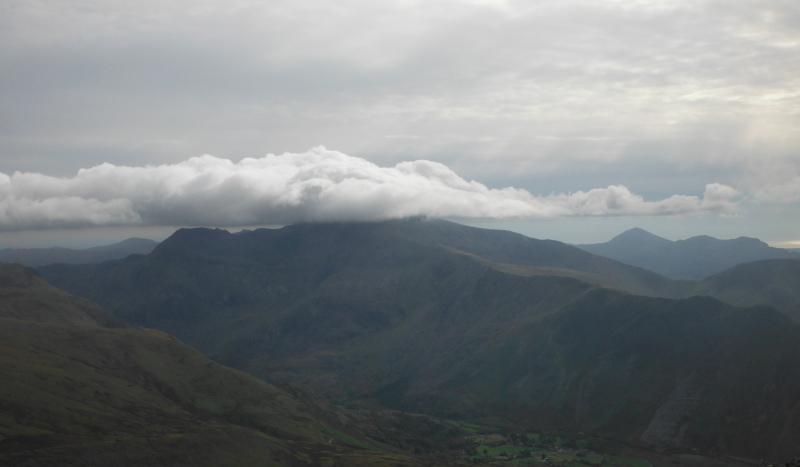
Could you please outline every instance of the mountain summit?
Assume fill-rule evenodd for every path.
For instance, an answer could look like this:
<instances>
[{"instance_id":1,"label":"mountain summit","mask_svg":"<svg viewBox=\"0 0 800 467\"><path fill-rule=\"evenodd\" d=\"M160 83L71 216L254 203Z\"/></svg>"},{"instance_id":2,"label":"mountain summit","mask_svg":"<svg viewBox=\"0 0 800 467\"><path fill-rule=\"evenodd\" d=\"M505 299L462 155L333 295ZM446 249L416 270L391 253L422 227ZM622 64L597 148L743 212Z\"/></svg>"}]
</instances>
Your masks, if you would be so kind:
<instances>
[{"instance_id":1,"label":"mountain summit","mask_svg":"<svg viewBox=\"0 0 800 467\"><path fill-rule=\"evenodd\" d=\"M609 243L624 245L628 242L634 242L646 245L656 246L657 245L665 245L673 243L670 240L660 237L645 230L640 228L632 228L618 235L608 242Z\"/></svg>"}]
</instances>

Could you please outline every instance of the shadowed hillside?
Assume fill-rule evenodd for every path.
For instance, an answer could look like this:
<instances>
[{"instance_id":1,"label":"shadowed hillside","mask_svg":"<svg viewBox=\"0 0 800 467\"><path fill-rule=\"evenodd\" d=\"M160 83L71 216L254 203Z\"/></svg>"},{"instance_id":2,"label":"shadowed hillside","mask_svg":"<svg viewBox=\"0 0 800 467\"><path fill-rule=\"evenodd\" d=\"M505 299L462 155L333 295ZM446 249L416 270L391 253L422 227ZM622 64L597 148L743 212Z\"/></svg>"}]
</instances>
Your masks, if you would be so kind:
<instances>
[{"instance_id":1,"label":"shadowed hillside","mask_svg":"<svg viewBox=\"0 0 800 467\"><path fill-rule=\"evenodd\" d=\"M681 446L756 457L789 458L800 446L796 415L800 401L800 378L793 369L800 363L799 326L770 308L739 309L709 298L678 300L629 295L597 284L642 272L638 286L676 284L658 275L595 256L557 242L541 242L512 234L459 226L439 221L394 221L385 223L313 224L233 234L221 230L191 229L178 231L147 256L88 266L51 266L40 269L45 276L73 292L97 300L119 317L172 332L215 359L271 381L303 381L336 401L365 407L378 405L462 419L591 432L666 446Z\"/></svg>"},{"instance_id":2,"label":"shadowed hillside","mask_svg":"<svg viewBox=\"0 0 800 467\"><path fill-rule=\"evenodd\" d=\"M742 263L768 259L787 258L800 258L799 253L783 249L770 247L765 243L755 238L741 237L729 240L721 240L707 236L697 236L684 240L672 241L659 237L639 228L633 228L605 243L576 246L591 253L617 260L627 264L647 269L669 277L692 279L701 279Z\"/></svg>"},{"instance_id":3,"label":"shadowed hillside","mask_svg":"<svg viewBox=\"0 0 800 467\"><path fill-rule=\"evenodd\" d=\"M17 265L0 264L0 380L4 381L0 413L0 462L4 465L149 465L254 465L273 464L296 465L345 463L409 465L418 462L402 454L402 450L373 440L395 438L392 442L434 442L460 438L462 433L450 425L429 418L392 412L355 412L337 408L300 386L287 386L291 394L262 381L213 362L169 335L153 330L125 327L107 328L119 322L88 300L78 299L48 285L31 270Z\"/></svg>"}]
</instances>

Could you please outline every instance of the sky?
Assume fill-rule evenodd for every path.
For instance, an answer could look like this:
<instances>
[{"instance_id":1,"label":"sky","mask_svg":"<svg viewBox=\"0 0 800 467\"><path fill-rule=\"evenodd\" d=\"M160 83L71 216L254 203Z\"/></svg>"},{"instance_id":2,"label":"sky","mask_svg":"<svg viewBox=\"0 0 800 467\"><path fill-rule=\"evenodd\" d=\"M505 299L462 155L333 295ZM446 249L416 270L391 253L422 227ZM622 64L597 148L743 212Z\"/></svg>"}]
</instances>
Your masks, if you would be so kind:
<instances>
[{"instance_id":1,"label":"sky","mask_svg":"<svg viewBox=\"0 0 800 467\"><path fill-rule=\"evenodd\" d=\"M673 240L707 233L718 238L757 237L777 246L800 247L800 7L795 0L660 0L551 1L453 0L88 1L6 0L0 4L0 247L89 246L134 236L162 239L180 226L206 226L233 229L314 221L383 219L410 216L443 217L472 225L513 230L535 237L578 243L602 242L634 226Z\"/></svg>"}]
</instances>

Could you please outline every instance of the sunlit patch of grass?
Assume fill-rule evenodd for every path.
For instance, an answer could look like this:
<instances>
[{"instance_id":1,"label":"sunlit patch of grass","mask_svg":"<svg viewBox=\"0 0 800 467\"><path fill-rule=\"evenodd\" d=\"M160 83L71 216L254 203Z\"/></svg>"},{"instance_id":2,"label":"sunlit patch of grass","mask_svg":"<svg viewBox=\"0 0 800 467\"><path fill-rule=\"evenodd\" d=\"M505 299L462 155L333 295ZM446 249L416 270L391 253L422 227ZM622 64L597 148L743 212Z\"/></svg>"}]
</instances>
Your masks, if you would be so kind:
<instances>
[{"instance_id":1,"label":"sunlit patch of grass","mask_svg":"<svg viewBox=\"0 0 800 467\"><path fill-rule=\"evenodd\" d=\"M317 425L319 429L323 432L332 436L346 443L356 447L360 447L366 449L371 449L372 447L368 444L361 441L353 437L340 432L326 425L319 423Z\"/></svg>"},{"instance_id":2,"label":"sunlit patch of grass","mask_svg":"<svg viewBox=\"0 0 800 467\"><path fill-rule=\"evenodd\" d=\"M615 458L616 461L630 467L649 467L649 463L645 460L641 459L625 458Z\"/></svg>"}]
</instances>

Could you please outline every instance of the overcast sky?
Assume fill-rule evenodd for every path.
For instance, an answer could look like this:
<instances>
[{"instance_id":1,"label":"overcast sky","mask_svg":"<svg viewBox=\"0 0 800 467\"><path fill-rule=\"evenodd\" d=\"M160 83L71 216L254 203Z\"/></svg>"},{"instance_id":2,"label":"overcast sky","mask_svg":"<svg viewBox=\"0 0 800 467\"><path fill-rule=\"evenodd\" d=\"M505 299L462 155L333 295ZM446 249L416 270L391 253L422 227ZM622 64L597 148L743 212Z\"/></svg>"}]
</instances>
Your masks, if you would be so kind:
<instances>
[{"instance_id":1,"label":"overcast sky","mask_svg":"<svg viewBox=\"0 0 800 467\"><path fill-rule=\"evenodd\" d=\"M0 3L0 246L69 245L141 235L159 237L183 225L233 227L323 220L371 220L412 215L444 216L475 225L513 229L532 236L582 243L604 241L634 225L675 240L704 233L728 239L746 234L785 246L800 239L800 4L796 1L662 0L548 1L454 0L246 1L65 1L7 0Z\"/></svg>"}]
</instances>

